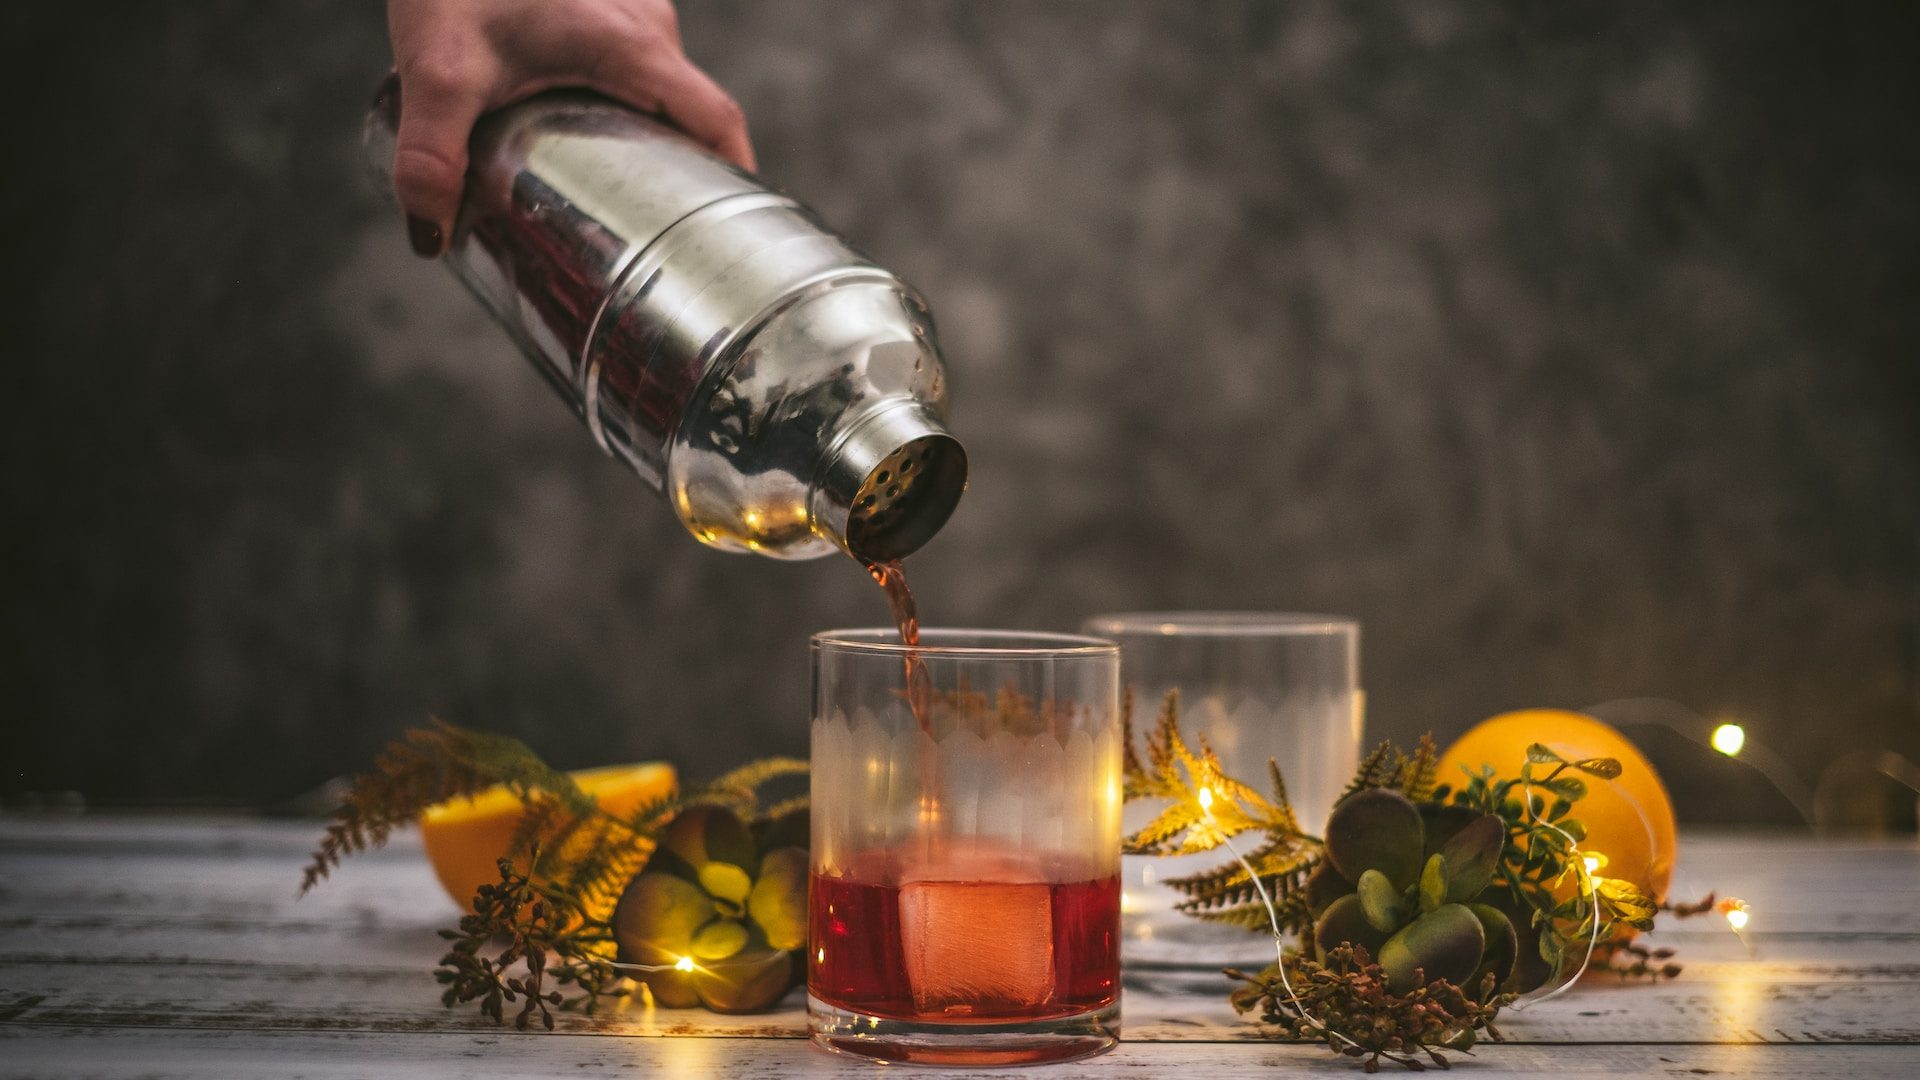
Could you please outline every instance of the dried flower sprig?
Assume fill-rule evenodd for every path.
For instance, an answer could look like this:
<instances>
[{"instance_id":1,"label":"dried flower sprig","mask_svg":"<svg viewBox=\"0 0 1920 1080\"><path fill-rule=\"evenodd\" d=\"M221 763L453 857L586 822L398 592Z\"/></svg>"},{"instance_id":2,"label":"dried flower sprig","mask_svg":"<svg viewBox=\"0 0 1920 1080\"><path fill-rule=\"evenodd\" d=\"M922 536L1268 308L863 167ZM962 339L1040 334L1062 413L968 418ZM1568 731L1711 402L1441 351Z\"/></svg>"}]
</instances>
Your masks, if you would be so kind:
<instances>
[{"instance_id":1,"label":"dried flower sprig","mask_svg":"<svg viewBox=\"0 0 1920 1080\"><path fill-rule=\"evenodd\" d=\"M1229 968L1223 973L1242 982L1229 997L1237 1013L1258 1012L1262 1022L1278 1026L1287 1036L1300 1041L1324 1041L1333 1052L1364 1059L1364 1070L1375 1073L1382 1058L1415 1070L1425 1069L1421 1054L1443 1070L1451 1065L1442 1051L1469 1052L1482 1030L1495 1042L1503 1039L1494 1022L1503 1006L1516 995L1496 992L1496 979L1490 972L1472 994L1445 980L1433 980L1404 995L1391 992L1381 968L1362 946L1340 945L1328 951L1324 964L1297 954L1288 956L1285 980L1275 965L1255 975Z\"/></svg>"},{"instance_id":2,"label":"dried flower sprig","mask_svg":"<svg viewBox=\"0 0 1920 1080\"><path fill-rule=\"evenodd\" d=\"M553 1007L593 1012L603 998L621 998L630 993L613 961L613 939L605 924L581 919L563 893L542 885L508 858L498 860L499 883L480 886L471 913L462 918L457 929L438 931L451 944L434 975L446 988L441 999L446 1007L479 1000L481 1011L498 1023L504 1020L503 1003L521 1002L513 1022L523 1031L536 1011L547 1031L555 1027ZM572 996L550 986L576 986L581 993ZM505 943L489 954L489 947L503 939Z\"/></svg>"}]
</instances>

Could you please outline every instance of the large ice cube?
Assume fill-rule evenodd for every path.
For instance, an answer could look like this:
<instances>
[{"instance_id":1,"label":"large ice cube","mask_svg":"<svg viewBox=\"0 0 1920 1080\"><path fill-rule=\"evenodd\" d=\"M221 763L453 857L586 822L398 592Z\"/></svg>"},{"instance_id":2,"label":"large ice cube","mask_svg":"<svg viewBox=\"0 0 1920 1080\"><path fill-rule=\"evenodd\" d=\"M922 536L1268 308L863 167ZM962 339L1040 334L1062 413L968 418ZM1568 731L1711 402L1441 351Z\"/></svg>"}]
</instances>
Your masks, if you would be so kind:
<instances>
[{"instance_id":1,"label":"large ice cube","mask_svg":"<svg viewBox=\"0 0 1920 1080\"><path fill-rule=\"evenodd\" d=\"M949 881L915 881L903 885L900 892L901 933L909 982L916 1009L924 1013L981 1014L1047 1003L1054 988L1050 886L1044 883L1000 883Z\"/></svg>"}]
</instances>

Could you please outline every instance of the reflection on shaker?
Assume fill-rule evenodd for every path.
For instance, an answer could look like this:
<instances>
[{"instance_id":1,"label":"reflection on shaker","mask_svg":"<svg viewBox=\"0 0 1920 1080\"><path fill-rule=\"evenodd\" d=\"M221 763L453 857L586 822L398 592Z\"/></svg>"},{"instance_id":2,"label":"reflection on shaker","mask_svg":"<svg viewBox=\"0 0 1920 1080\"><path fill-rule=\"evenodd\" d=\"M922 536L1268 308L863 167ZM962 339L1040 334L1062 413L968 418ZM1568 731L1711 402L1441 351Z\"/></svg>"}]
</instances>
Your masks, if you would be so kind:
<instances>
[{"instance_id":1,"label":"reflection on shaker","mask_svg":"<svg viewBox=\"0 0 1920 1080\"><path fill-rule=\"evenodd\" d=\"M589 92L555 90L491 115L474 129L467 196L444 260L583 421L601 447L665 496L688 530L710 547L799 560L842 550L865 562L902 558L926 542L945 522L966 486L966 454L946 428L946 381L926 303L899 278L857 253L798 202L772 191L666 125ZM921 480L881 518L857 506L888 459L910 447L921 467ZM369 158L383 175L390 169L400 89L390 78L377 98L366 129Z\"/></svg>"}]
</instances>

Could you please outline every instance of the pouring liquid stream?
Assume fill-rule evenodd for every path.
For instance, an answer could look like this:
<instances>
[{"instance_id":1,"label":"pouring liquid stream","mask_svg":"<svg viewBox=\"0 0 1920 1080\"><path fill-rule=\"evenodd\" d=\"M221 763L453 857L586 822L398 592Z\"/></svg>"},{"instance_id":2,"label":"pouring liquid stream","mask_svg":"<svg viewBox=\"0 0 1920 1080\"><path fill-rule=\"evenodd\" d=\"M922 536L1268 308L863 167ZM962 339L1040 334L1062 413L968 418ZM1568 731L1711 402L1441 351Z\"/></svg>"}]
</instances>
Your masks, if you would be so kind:
<instances>
[{"instance_id":1,"label":"pouring liquid stream","mask_svg":"<svg viewBox=\"0 0 1920 1080\"><path fill-rule=\"evenodd\" d=\"M928 822L928 829L919 839L923 854L930 859L942 859L947 848L945 836L932 824L940 820L939 805L945 794L941 778L940 757L931 724L931 682L925 663L919 652L920 628L916 601L898 560L868 564L868 571L885 595L902 642L906 647L904 663L904 681L908 705L921 731L922 739L919 768L924 820Z\"/></svg>"},{"instance_id":2,"label":"pouring liquid stream","mask_svg":"<svg viewBox=\"0 0 1920 1080\"><path fill-rule=\"evenodd\" d=\"M904 675L908 704L923 733L928 739L932 738L930 711L931 691L929 676L917 649L920 638L920 626L916 603L900 561L868 563L868 571L885 595L902 642L907 648L904 664Z\"/></svg>"}]
</instances>

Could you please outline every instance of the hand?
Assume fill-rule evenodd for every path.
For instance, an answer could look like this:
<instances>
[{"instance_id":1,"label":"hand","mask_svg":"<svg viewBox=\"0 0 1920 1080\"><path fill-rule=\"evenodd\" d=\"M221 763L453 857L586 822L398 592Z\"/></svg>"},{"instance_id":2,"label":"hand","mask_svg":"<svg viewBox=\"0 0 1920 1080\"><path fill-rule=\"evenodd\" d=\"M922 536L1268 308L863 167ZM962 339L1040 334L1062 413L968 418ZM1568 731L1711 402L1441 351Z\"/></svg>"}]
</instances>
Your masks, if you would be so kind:
<instances>
[{"instance_id":1,"label":"hand","mask_svg":"<svg viewBox=\"0 0 1920 1080\"><path fill-rule=\"evenodd\" d=\"M750 172L756 166L739 104L683 54L676 14L669 0L389 0L390 35L401 86L401 112L393 173L396 194L408 217L410 241L418 254L434 258L444 250L462 194L472 126L483 113L553 87L585 87L667 119L707 146Z\"/></svg>"}]
</instances>

